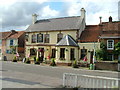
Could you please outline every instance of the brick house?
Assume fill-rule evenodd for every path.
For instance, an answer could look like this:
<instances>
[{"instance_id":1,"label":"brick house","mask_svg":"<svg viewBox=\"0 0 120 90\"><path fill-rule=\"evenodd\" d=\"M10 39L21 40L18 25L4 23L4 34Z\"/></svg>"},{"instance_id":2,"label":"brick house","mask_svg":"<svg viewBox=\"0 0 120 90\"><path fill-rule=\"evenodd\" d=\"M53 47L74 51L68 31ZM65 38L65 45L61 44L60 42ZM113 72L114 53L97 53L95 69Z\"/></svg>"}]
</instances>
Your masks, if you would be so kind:
<instances>
[{"instance_id":1,"label":"brick house","mask_svg":"<svg viewBox=\"0 0 120 90\"><path fill-rule=\"evenodd\" d=\"M0 51L2 52L0 52L2 56L0 57L6 56L8 60L12 60L14 55L17 53L22 57L23 57L24 53L24 39L25 35L24 31L18 31L12 30L8 32L1 32L1 37L2 35L0 42Z\"/></svg>"},{"instance_id":2,"label":"brick house","mask_svg":"<svg viewBox=\"0 0 120 90\"><path fill-rule=\"evenodd\" d=\"M114 49L114 45L119 42L120 42L120 21L112 21L112 17L110 15L109 20L109 22L102 22L101 17L100 20L100 24L96 25L86 25L86 27L84 31L82 31L82 33L78 41L78 43L80 47L81 51L80 49L81 53L80 52L81 56L81 59L85 56L87 55L88 60L91 60L88 62L92 63L93 61L93 55L95 51L93 50L97 50L100 49L100 41L101 43L104 39L104 41L107 46L107 53L108 51L107 59L110 60L116 60L114 59L118 60L119 59L120 61L120 56L116 55L113 53Z\"/></svg>"},{"instance_id":3,"label":"brick house","mask_svg":"<svg viewBox=\"0 0 120 90\"><path fill-rule=\"evenodd\" d=\"M114 47L115 44L119 42L120 42L120 21L112 21L112 17L110 15L109 20L109 22L102 22L100 26L101 26L101 31L102 31L100 36L100 40L104 40L107 45L108 57L109 60L113 60L117 59L118 60L119 59L120 61L120 56L116 55L113 53Z\"/></svg>"}]
</instances>

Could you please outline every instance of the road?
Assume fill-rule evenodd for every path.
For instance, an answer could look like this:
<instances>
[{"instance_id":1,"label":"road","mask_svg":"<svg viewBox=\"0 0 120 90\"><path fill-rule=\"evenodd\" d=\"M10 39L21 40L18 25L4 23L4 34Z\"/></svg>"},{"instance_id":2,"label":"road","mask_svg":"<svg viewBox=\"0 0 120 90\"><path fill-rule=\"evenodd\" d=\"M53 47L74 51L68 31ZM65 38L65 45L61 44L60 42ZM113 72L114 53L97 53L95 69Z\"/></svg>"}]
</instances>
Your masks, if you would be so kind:
<instances>
[{"instance_id":1,"label":"road","mask_svg":"<svg viewBox=\"0 0 120 90\"><path fill-rule=\"evenodd\" d=\"M118 78L118 73L113 71L103 71L95 70L79 69L75 69L70 67L64 66L60 66L54 67L50 66L38 65L30 64L26 64L18 62L18 63L6 61L3 61L2 64L2 82L3 80L2 86L6 88L10 88L11 87L16 88L20 87L18 88L28 88L26 87L33 88L49 88L60 87L62 84L63 73L69 73L82 74L87 75L100 76L109 77ZM15 84L14 86L12 85ZM8 83L9 81L9 85Z\"/></svg>"}]
</instances>

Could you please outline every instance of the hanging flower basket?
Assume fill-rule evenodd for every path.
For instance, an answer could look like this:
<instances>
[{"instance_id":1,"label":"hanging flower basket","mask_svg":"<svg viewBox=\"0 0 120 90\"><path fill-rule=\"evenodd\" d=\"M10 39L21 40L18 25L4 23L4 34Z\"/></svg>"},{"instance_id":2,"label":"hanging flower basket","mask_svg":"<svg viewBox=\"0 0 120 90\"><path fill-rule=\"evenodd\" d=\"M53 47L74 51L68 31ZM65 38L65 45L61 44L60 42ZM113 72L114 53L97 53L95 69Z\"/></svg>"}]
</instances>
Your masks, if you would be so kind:
<instances>
[{"instance_id":1,"label":"hanging flower basket","mask_svg":"<svg viewBox=\"0 0 120 90\"><path fill-rule=\"evenodd\" d=\"M44 52L44 50L42 49L38 49L39 52Z\"/></svg>"}]
</instances>

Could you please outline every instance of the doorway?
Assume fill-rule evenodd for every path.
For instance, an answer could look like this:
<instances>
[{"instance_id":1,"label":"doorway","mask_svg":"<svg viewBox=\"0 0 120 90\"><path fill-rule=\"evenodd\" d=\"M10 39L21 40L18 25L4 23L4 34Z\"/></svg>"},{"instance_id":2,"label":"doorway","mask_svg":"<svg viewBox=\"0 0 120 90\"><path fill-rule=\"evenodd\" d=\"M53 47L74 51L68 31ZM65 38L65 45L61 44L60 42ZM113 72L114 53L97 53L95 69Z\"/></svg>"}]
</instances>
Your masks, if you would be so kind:
<instances>
[{"instance_id":1,"label":"doorway","mask_svg":"<svg viewBox=\"0 0 120 90\"><path fill-rule=\"evenodd\" d=\"M38 57L40 61L40 63L42 63L44 58L44 48L39 48L38 53Z\"/></svg>"}]
</instances>

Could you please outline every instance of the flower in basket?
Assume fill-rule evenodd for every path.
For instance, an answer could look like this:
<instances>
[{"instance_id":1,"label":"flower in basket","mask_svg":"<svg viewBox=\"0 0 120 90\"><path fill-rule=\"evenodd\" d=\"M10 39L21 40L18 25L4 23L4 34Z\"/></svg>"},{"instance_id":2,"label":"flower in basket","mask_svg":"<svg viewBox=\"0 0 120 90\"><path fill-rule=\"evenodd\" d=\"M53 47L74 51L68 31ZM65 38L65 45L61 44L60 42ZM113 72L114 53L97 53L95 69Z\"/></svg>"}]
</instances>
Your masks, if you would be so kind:
<instances>
[{"instance_id":1,"label":"flower in basket","mask_svg":"<svg viewBox=\"0 0 120 90\"><path fill-rule=\"evenodd\" d=\"M48 55L47 58L50 59L50 55Z\"/></svg>"},{"instance_id":2,"label":"flower in basket","mask_svg":"<svg viewBox=\"0 0 120 90\"><path fill-rule=\"evenodd\" d=\"M16 54L17 57L19 57L18 51Z\"/></svg>"},{"instance_id":3,"label":"flower in basket","mask_svg":"<svg viewBox=\"0 0 120 90\"><path fill-rule=\"evenodd\" d=\"M43 52L43 49L38 49L39 52Z\"/></svg>"}]
</instances>

